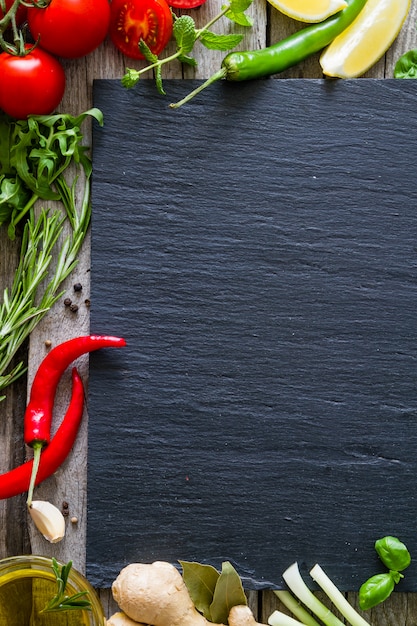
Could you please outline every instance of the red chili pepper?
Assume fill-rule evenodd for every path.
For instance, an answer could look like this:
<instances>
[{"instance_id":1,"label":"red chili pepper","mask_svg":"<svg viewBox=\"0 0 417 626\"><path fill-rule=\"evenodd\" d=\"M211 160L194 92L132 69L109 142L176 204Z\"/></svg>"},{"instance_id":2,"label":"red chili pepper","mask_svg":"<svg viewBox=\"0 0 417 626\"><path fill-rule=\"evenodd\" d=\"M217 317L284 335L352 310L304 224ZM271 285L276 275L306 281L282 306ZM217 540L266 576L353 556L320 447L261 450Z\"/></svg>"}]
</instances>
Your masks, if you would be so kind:
<instances>
[{"instance_id":1,"label":"red chili pepper","mask_svg":"<svg viewBox=\"0 0 417 626\"><path fill-rule=\"evenodd\" d=\"M84 401L84 389L82 380L75 367L72 371L72 393L70 403L64 418L56 433L47 447L42 453L35 483L38 484L54 473L67 457L73 446L82 420ZM33 464L33 459L10 471L0 475L0 499L5 499L18 495L27 491L29 487Z\"/></svg>"},{"instance_id":2,"label":"red chili pepper","mask_svg":"<svg viewBox=\"0 0 417 626\"><path fill-rule=\"evenodd\" d=\"M32 384L29 402L25 412L24 421L24 439L26 444L33 447L35 444L48 445L50 441L50 432L54 401L57 387L63 373L74 360L86 353L107 347L121 347L126 345L125 339L117 337L94 335L88 335L75 338L62 343L51 350L41 363L36 373Z\"/></svg>"}]
</instances>

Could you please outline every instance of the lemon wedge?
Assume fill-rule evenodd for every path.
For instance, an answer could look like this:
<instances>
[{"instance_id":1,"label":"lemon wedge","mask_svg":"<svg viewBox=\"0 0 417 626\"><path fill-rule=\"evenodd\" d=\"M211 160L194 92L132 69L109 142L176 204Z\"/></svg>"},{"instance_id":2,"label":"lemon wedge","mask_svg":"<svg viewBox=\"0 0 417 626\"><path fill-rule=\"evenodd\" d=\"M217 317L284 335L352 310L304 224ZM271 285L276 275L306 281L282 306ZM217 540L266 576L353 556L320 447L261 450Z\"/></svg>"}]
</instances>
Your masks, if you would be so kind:
<instances>
[{"instance_id":1,"label":"lemon wedge","mask_svg":"<svg viewBox=\"0 0 417 626\"><path fill-rule=\"evenodd\" d=\"M345 8L348 3L344 0L269 0L270 4L284 14L296 20L311 23L319 22Z\"/></svg>"},{"instance_id":2,"label":"lemon wedge","mask_svg":"<svg viewBox=\"0 0 417 626\"><path fill-rule=\"evenodd\" d=\"M367 0L366 4L356 19L338 36L334 40L321 55L320 64L325 75L342 78L354 78L362 75L379 60L389 48L398 35L410 9L411 0Z\"/></svg>"}]
</instances>

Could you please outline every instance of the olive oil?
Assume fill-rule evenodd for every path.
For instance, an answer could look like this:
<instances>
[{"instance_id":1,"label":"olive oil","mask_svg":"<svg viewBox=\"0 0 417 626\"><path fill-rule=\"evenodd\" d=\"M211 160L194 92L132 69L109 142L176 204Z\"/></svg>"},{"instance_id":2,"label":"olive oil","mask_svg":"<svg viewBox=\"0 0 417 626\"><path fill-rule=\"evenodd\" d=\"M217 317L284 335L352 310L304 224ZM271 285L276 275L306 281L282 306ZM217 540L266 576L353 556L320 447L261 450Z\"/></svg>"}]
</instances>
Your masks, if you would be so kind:
<instances>
[{"instance_id":1,"label":"olive oil","mask_svg":"<svg viewBox=\"0 0 417 626\"><path fill-rule=\"evenodd\" d=\"M0 578L0 626L89 626L90 621L89 611L81 610L74 610L42 613L41 611L56 593L57 587L55 576L44 571L33 569L29 569L18 572L12 572ZM66 595L72 595L78 591L67 584Z\"/></svg>"}]
</instances>

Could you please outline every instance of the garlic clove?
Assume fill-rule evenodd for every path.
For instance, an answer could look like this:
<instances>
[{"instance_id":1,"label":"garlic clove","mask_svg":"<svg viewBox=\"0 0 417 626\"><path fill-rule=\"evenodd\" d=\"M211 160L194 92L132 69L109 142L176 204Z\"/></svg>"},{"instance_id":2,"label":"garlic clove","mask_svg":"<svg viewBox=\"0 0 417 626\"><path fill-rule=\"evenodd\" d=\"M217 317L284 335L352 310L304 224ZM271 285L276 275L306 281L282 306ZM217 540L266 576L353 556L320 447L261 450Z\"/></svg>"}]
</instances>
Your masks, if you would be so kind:
<instances>
[{"instance_id":1,"label":"garlic clove","mask_svg":"<svg viewBox=\"0 0 417 626\"><path fill-rule=\"evenodd\" d=\"M30 516L38 529L47 540L52 543L56 543L62 540L65 534L65 520L60 510L48 501L32 501L28 508Z\"/></svg>"}]
</instances>

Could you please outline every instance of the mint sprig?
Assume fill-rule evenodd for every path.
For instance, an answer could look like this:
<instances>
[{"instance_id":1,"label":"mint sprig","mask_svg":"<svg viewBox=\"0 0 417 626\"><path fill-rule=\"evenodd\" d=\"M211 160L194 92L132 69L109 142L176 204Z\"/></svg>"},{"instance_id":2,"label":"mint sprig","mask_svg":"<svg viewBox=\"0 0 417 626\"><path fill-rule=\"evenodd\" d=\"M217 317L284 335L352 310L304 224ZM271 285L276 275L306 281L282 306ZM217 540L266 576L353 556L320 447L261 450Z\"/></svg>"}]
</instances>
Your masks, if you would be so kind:
<instances>
[{"instance_id":1,"label":"mint sprig","mask_svg":"<svg viewBox=\"0 0 417 626\"><path fill-rule=\"evenodd\" d=\"M171 55L161 59L152 53L143 40L139 41L139 48L149 65L139 70L127 68L121 81L124 88L131 88L135 86L143 75L150 71L154 71L155 81L157 89L161 95L165 95L162 78L162 67L166 64L176 60L194 67L198 64L190 54L194 48L194 44L198 41L208 49L223 51L233 50L242 40L244 35L238 34L216 34L210 30L212 25L224 17L241 26L248 27L252 26L252 19L244 13L252 5L253 0L232 0L227 4L223 5L220 12L203 27L197 30L194 19L188 15L182 15L178 18L174 13L173 36L176 43L176 51Z\"/></svg>"},{"instance_id":2,"label":"mint sprig","mask_svg":"<svg viewBox=\"0 0 417 626\"><path fill-rule=\"evenodd\" d=\"M57 594L52 598L41 612L41 613L62 611L75 610L91 610L91 602L86 597L89 593L87 590L79 592L68 597L65 592L70 571L72 567L72 560L60 568L58 563L55 558L52 558L52 566L57 582Z\"/></svg>"}]
</instances>

